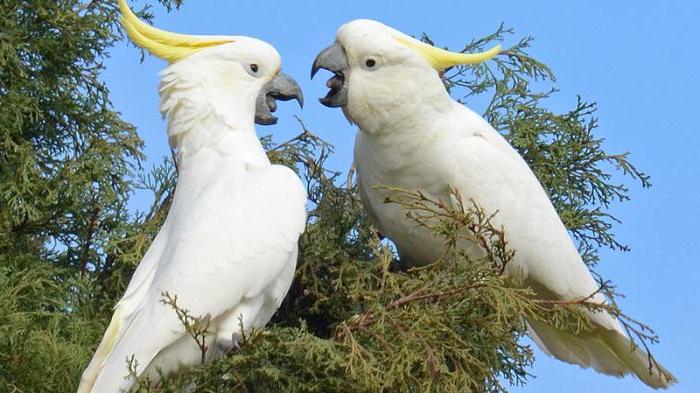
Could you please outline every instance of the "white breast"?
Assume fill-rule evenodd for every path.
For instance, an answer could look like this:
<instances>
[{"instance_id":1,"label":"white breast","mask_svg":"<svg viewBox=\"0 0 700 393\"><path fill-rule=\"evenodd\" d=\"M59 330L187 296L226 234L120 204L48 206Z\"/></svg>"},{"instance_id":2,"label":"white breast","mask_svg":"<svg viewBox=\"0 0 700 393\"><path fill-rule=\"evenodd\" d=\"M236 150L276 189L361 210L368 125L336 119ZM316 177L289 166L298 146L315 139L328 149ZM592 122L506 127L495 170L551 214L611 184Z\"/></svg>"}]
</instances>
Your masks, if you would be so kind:
<instances>
[{"instance_id":1,"label":"white breast","mask_svg":"<svg viewBox=\"0 0 700 393\"><path fill-rule=\"evenodd\" d=\"M406 211L396 204L385 202L388 191L380 186L404 189L408 191L420 190L431 198L449 201L447 183L444 176L445 170L442 162L423 162L405 158L422 149L430 149L432 144L428 139L413 147L405 144L392 144L388 141L374 139L370 140L362 131L358 131L355 148L355 161L357 169L359 194L370 218L382 235L389 238L396 244L403 263L422 265L433 262L443 255L444 241L422 228L416 228L416 222L406 217Z\"/></svg>"}]
</instances>

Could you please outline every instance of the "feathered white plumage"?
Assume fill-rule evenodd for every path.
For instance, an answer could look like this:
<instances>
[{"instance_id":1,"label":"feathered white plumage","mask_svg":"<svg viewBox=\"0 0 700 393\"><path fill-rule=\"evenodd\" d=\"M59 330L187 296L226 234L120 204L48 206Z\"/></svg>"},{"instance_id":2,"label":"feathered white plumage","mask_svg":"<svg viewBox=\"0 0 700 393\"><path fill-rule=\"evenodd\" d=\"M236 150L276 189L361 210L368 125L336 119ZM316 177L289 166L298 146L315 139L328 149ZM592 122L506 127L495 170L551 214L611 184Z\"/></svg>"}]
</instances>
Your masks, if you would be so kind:
<instances>
[{"instance_id":1,"label":"feathered white plumage","mask_svg":"<svg viewBox=\"0 0 700 393\"><path fill-rule=\"evenodd\" d=\"M510 247L516 251L514 260L509 264L507 273L521 278L543 298L568 300L584 298L598 291L598 285L582 260L546 193L526 163L498 132L476 113L451 99L436 71L461 62L483 61L497 51L472 58L426 46L400 32L374 21L358 20L341 26L336 37L336 44L318 55L312 73L323 67L336 74L329 82L332 91L320 101L328 106L342 107L347 119L360 126L355 145L355 161L360 195L370 216L381 232L395 243L403 263L417 265L432 263L442 256L445 248L444 241L414 224L399 206L384 203L386 192L375 188L380 185L420 191L433 198L451 202L450 187L458 190L464 198L472 198L489 213L498 211L493 220L495 226L504 226ZM632 348L629 339L618 321L605 311L589 314L596 327L593 332L576 335L533 321L528 321L533 339L546 352L564 361L616 376L633 373L651 387L662 388L674 384L675 378L664 368L649 364L647 354L638 348ZM605 298L598 293L591 300L603 303Z\"/></svg>"},{"instance_id":2,"label":"feathered white plumage","mask_svg":"<svg viewBox=\"0 0 700 393\"><path fill-rule=\"evenodd\" d=\"M134 274L123 297L116 306L112 320L90 364L84 373L78 392L110 393L130 389L134 381L127 378L127 358L133 357L138 364L137 373L157 381L160 373L169 374L201 361L201 352L196 343L185 331L175 312L161 301L164 291L177 296L179 304L194 316L210 316L207 360L232 347L241 329L259 328L265 325L280 305L290 286L296 265L298 239L306 224L306 192L299 177L289 168L271 164L255 133L256 100L261 95L266 106L275 98L287 99L299 94L298 86L280 72L280 56L269 44L247 37L228 37L224 44L198 49L172 63L163 74L161 89L161 111L167 119L170 141L178 154L179 175L170 211L163 225ZM262 109L265 122L271 122L270 107Z\"/></svg>"}]
</instances>

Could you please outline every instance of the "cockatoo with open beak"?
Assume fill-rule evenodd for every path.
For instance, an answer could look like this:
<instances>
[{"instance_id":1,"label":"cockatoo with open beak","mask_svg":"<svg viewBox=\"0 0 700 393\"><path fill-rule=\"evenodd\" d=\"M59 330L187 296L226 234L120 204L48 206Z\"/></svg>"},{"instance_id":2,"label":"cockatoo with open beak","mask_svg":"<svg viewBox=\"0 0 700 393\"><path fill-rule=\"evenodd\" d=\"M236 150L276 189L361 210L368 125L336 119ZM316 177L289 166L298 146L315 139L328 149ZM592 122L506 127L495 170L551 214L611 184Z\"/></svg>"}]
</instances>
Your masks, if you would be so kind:
<instances>
[{"instance_id":1,"label":"cockatoo with open beak","mask_svg":"<svg viewBox=\"0 0 700 393\"><path fill-rule=\"evenodd\" d=\"M188 335L173 309L161 302L164 291L178 298L178 304L192 315L209 317L206 361L235 346L241 330L263 327L280 305L290 286L296 265L299 238L306 224L306 193L300 178L289 168L271 164L256 135L254 124L274 124L275 101L295 98L302 104L302 93L296 82L280 71L280 55L271 45L257 39L241 36L204 37L176 34L157 29L139 20L124 0L119 0L123 26L135 44L170 63L163 73L160 87L161 111L166 119L169 139L178 156L179 174L171 208L163 225L134 274L123 297L115 307L113 317L91 362L83 374L78 393L114 393L132 388L134 380L128 378L127 359L133 357L137 365L136 373L157 382L160 373L168 374L201 362L202 354L195 340Z\"/></svg>"},{"instance_id":2,"label":"cockatoo with open beak","mask_svg":"<svg viewBox=\"0 0 700 393\"><path fill-rule=\"evenodd\" d=\"M335 73L327 84L331 91L320 101L328 107L341 107L348 120L359 126L355 144L354 161L357 172L359 193L369 215L382 234L394 241L404 265L424 265L437 261L444 253L446 247L442 239L415 225L397 205L384 203L386 190L376 189L378 185L421 191L432 199L455 203L449 189L456 189L463 198L473 199L488 212L498 212L493 220L495 226L504 226L509 246L516 251L515 258L507 266L507 274L519 277L543 298L566 300L585 298L600 288L582 260L545 191L526 163L501 135L480 116L450 97L444 86L439 73L449 67L486 61L500 52L500 46L479 54L455 53L433 47L376 21L356 20L339 27L334 44L319 54L312 67L312 77L321 68ZM576 334L559 330L537 321L528 321L532 338L547 353L564 361L616 376L633 373L651 387L664 388L676 382L672 374L660 366L650 363L646 352L633 346L618 320L606 312L596 312L589 315L595 326L593 331ZM602 303L606 300L599 292L591 300ZM464 243L466 250L479 248Z\"/></svg>"}]
</instances>

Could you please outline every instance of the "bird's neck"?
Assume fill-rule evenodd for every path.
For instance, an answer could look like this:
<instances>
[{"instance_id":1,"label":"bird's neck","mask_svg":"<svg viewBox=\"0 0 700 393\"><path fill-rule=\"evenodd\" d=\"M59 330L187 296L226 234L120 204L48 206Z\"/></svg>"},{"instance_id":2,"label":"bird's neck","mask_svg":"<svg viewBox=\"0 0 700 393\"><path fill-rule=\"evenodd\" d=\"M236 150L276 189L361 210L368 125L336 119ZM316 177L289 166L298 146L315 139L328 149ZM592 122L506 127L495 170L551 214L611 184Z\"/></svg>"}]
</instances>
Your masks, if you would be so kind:
<instances>
[{"instance_id":1,"label":"bird's neck","mask_svg":"<svg viewBox=\"0 0 700 393\"><path fill-rule=\"evenodd\" d=\"M401 149L413 149L425 145L427 139L432 139L432 135L442 132L445 119L451 118L454 114L457 103L446 94L436 96L434 101L412 102L405 102L401 108L391 108L376 116L372 116L369 121L358 123L361 131L367 140L387 148L394 147Z\"/></svg>"},{"instance_id":2,"label":"bird's neck","mask_svg":"<svg viewBox=\"0 0 700 393\"><path fill-rule=\"evenodd\" d=\"M434 107L415 112L415 116L411 115L408 120L399 119L392 123L384 124L382 129L373 133L361 128L356 140L355 161L359 171L370 172L378 183L402 186L400 179L404 176L412 181L423 176L431 171L430 167L435 163L435 156L445 142L455 137L455 125L463 121L462 105L450 99L446 104L438 109Z\"/></svg>"},{"instance_id":3,"label":"bird's neck","mask_svg":"<svg viewBox=\"0 0 700 393\"><path fill-rule=\"evenodd\" d=\"M269 160L261 143L255 132L252 124L248 127L238 128L222 124L209 124L208 126L202 125L202 128L181 134L176 140L175 148L179 166L182 168L195 165L199 162L205 161L210 164L217 164L223 165L234 162L255 165L270 165Z\"/></svg>"},{"instance_id":4,"label":"bird's neck","mask_svg":"<svg viewBox=\"0 0 700 393\"><path fill-rule=\"evenodd\" d=\"M186 78L170 67L163 74L160 86L161 112L166 120L170 145L175 150L180 165L191 165L196 160L206 156L209 163L218 160L231 160L254 164L269 164L264 150L256 135L254 126L255 106L254 99L248 99L253 93L242 88L237 90L224 89L217 85L205 83L197 79Z\"/></svg>"},{"instance_id":5,"label":"bird's neck","mask_svg":"<svg viewBox=\"0 0 700 393\"><path fill-rule=\"evenodd\" d=\"M345 114L351 122L356 123L364 133L375 135L386 135L394 133L403 133L407 130L427 130L434 121L452 110L454 102L445 88L437 73L433 71L430 73L415 75L411 83L400 84L395 91L390 93L375 91L371 94L354 99L350 99L348 104L344 109Z\"/></svg>"}]
</instances>

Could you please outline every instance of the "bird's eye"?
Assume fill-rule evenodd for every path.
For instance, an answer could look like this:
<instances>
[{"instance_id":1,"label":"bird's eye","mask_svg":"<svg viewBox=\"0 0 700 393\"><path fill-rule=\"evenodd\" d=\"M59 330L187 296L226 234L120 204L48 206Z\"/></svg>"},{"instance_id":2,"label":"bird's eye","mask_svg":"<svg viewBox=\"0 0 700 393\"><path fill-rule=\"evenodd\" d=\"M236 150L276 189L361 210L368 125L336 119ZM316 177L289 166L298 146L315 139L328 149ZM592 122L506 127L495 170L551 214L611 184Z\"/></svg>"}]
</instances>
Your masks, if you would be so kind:
<instances>
[{"instance_id":1,"label":"bird's eye","mask_svg":"<svg viewBox=\"0 0 700 393\"><path fill-rule=\"evenodd\" d=\"M374 59L370 58L371 59L367 59L365 63L368 68L372 68L376 65L376 61Z\"/></svg>"},{"instance_id":2,"label":"bird's eye","mask_svg":"<svg viewBox=\"0 0 700 393\"><path fill-rule=\"evenodd\" d=\"M250 65L250 69L253 73L257 73L259 68L257 64L252 64Z\"/></svg>"}]
</instances>

